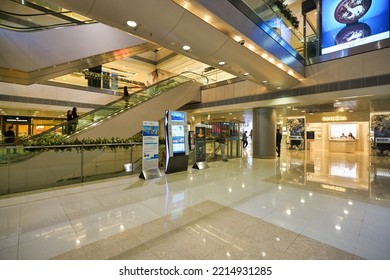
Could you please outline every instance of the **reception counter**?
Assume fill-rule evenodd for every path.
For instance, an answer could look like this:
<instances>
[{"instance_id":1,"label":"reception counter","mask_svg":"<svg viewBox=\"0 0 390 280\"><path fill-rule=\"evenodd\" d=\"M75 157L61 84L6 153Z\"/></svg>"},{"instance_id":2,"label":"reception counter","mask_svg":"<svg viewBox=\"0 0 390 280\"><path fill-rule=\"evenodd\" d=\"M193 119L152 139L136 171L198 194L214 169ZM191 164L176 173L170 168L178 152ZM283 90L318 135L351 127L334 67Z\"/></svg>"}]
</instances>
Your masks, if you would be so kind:
<instances>
[{"instance_id":1,"label":"reception counter","mask_svg":"<svg viewBox=\"0 0 390 280\"><path fill-rule=\"evenodd\" d=\"M355 153L356 147L356 141L351 139L352 140L346 139L330 139L329 142L329 151L332 152L354 153Z\"/></svg>"}]
</instances>

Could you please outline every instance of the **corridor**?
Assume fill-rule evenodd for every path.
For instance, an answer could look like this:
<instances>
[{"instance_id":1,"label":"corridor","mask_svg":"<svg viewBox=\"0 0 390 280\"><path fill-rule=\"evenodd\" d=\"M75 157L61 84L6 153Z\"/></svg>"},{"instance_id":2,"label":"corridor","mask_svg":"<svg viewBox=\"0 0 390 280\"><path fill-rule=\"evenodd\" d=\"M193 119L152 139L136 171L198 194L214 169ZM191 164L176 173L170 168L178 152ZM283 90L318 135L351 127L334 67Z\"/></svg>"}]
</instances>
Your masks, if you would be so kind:
<instances>
[{"instance_id":1,"label":"corridor","mask_svg":"<svg viewBox=\"0 0 390 280\"><path fill-rule=\"evenodd\" d=\"M245 259L294 260L309 259L334 260L355 259L390 260L390 241L388 237L390 230L390 164L387 158L375 158L360 154L342 154L323 152L284 151L279 159L260 159L249 157L209 163L209 169L197 170L189 168L188 172L169 174L160 178L144 181L135 175L0 197L0 259L20 260L71 259L165 259L170 260Z\"/></svg>"}]
</instances>

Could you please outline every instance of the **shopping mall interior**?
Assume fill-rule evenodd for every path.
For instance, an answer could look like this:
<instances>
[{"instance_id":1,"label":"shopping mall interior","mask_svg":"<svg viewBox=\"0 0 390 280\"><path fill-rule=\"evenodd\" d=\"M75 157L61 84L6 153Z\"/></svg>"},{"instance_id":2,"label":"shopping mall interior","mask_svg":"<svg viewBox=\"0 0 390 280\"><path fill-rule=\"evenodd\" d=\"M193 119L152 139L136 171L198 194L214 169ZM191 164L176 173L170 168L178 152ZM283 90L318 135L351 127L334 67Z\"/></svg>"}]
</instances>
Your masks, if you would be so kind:
<instances>
[{"instance_id":1,"label":"shopping mall interior","mask_svg":"<svg viewBox=\"0 0 390 280\"><path fill-rule=\"evenodd\" d=\"M381 1L257 0L158 0L116 1L115 5L106 0L72 1L57 0L35 1L4 0L0 12L0 134L2 146L0 166L0 260L94 260L101 259L124 260L245 260L250 259L287 260L390 260L390 242L387 237L390 229L390 62L389 4ZM97 139L125 139L139 134L145 121L157 122L159 126L160 146L165 146L164 113L167 109L185 112L189 132L204 126L207 140L204 165L196 165L199 149L190 149L184 171L167 173L168 151L158 163L159 176L144 179L145 153L140 146L129 144L129 149L89 151L83 146ZM77 106L79 117L76 134L65 132L67 111ZM80 145L73 150L35 150L37 145L49 145L52 133L62 140L54 145ZM19 143L11 147L6 146L4 133L12 125ZM218 141L221 131L228 134L225 162ZM279 158L275 142L276 128L280 129L282 137ZM248 136L248 146L241 145L244 131ZM131 94L128 100L124 96L125 86ZM141 170L134 167L142 161Z\"/></svg>"}]
</instances>

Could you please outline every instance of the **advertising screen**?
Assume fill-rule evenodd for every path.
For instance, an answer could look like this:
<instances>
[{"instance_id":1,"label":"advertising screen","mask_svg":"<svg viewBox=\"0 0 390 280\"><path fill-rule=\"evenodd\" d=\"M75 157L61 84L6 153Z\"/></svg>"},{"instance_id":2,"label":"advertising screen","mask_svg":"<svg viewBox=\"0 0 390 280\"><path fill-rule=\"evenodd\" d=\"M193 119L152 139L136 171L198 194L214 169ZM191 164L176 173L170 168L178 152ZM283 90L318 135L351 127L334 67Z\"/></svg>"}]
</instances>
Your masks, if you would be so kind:
<instances>
[{"instance_id":1,"label":"advertising screen","mask_svg":"<svg viewBox=\"0 0 390 280\"><path fill-rule=\"evenodd\" d=\"M172 113L171 111L171 121L176 122L185 122L185 113L183 112L177 112L173 111Z\"/></svg>"},{"instance_id":2,"label":"advertising screen","mask_svg":"<svg viewBox=\"0 0 390 280\"><path fill-rule=\"evenodd\" d=\"M176 154L185 153L185 135L184 126L182 125L172 125L172 145L173 153Z\"/></svg>"},{"instance_id":3,"label":"advertising screen","mask_svg":"<svg viewBox=\"0 0 390 280\"><path fill-rule=\"evenodd\" d=\"M321 40L322 48L322 54L332 53L333 52L389 38L389 1L377 0L327 0L322 2Z\"/></svg>"}]
</instances>

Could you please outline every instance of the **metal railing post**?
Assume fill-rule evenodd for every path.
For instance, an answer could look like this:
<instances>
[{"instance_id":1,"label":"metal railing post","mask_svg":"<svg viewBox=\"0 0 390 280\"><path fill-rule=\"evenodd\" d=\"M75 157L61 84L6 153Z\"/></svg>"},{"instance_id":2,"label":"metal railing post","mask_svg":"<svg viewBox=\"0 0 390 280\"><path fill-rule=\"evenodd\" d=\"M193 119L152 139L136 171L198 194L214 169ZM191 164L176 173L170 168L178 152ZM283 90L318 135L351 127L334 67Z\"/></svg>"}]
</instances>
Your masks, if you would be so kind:
<instances>
[{"instance_id":1,"label":"metal railing post","mask_svg":"<svg viewBox=\"0 0 390 280\"><path fill-rule=\"evenodd\" d=\"M84 143L82 143L81 148L81 170L80 168L81 172L81 182L84 182Z\"/></svg>"},{"instance_id":2,"label":"metal railing post","mask_svg":"<svg viewBox=\"0 0 390 280\"><path fill-rule=\"evenodd\" d=\"M131 145L130 148L130 161L132 169L131 171L133 175L134 174L134 170L133 157L133 145Z\"/></svg>"}]
</instances>

